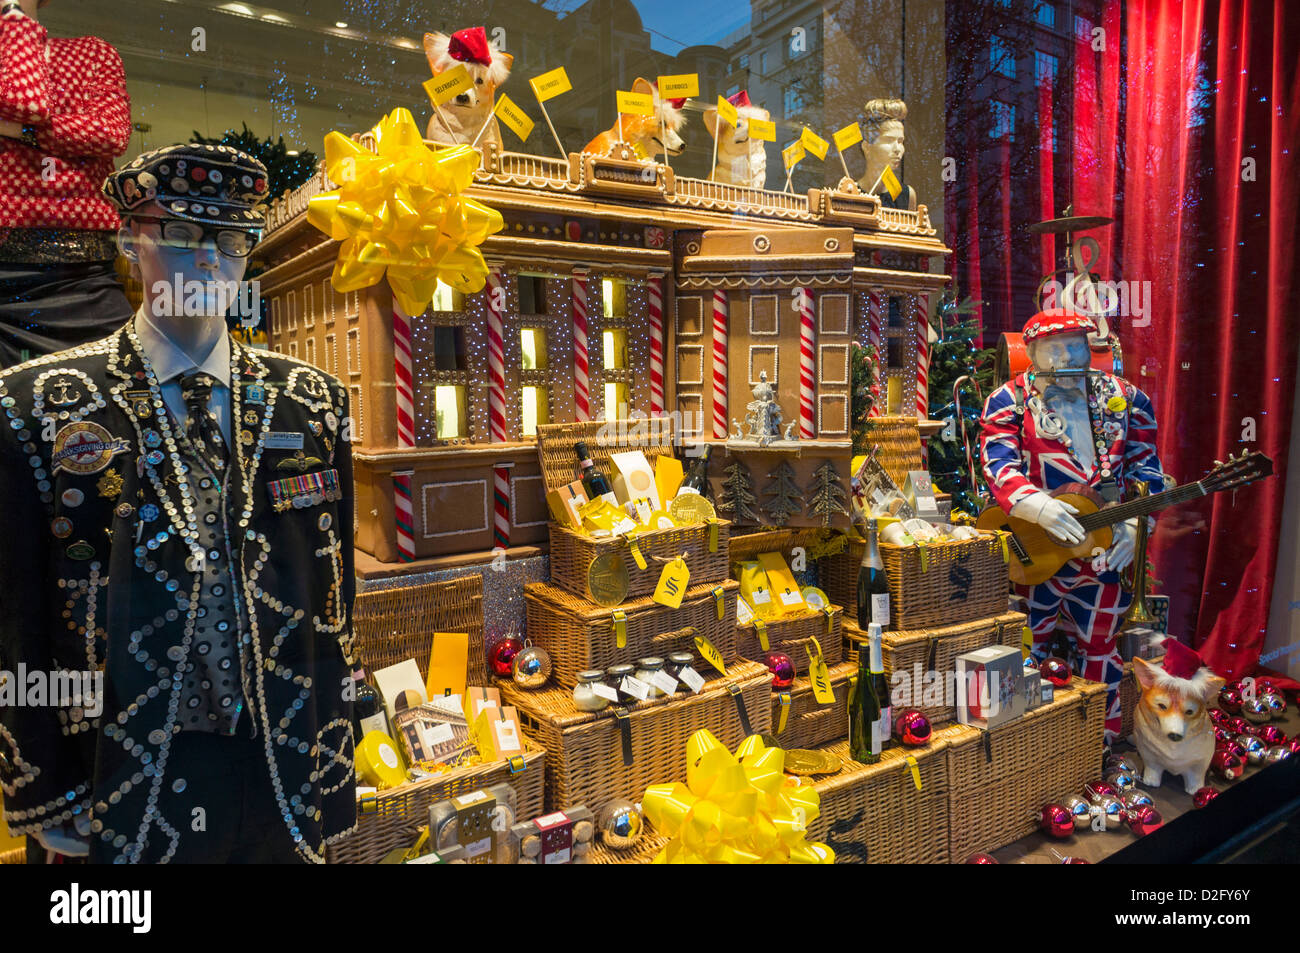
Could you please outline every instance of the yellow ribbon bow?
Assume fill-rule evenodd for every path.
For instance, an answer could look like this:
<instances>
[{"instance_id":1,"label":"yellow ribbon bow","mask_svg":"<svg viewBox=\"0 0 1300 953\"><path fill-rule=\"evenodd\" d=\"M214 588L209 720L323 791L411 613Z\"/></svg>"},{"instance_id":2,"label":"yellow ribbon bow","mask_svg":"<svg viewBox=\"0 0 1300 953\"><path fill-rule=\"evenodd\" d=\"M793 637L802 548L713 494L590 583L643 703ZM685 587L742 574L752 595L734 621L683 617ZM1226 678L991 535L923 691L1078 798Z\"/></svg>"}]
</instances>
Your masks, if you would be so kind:
<instances>
[{"instance_id":1,"label":"yellow ribbon bow","mask_svg":"<svg viewBox=\"0 0 1300 953\"><path fill-rule=\"evenodd\" d=\"M473 148L462 145L436 150L426 147L409 109L397 108L376 126L377 152L372 153L338 131L329 132L325 140L326 173L341 188L312 197L307 211L308 222L341 243L331 281L340 294L374 285L386 276L399 305L410 315L422 314L432 299L438 280L464 293L476 293L485 286L488 270L478 246L505 226L499 212L459 194L470 185L480 159Z\"/></svg>"},{"instance_id":2,"label":"yellow ribbon bow","mask_svg":"<svg viewBox=\"0 0 1300 953\"><path fill-rule=\"evenodd\" d=\"M642 804L648 820L672 838L653 862L667 864L698 863L834 863L834 852L825 844L805 840L807 827L819 815L819 797L815 789L784 776L784 751L766 746L756 734L745 739L733 756L710 731L700 730L689 739L687 747L687 782L648 786Z\"/></svg>"}]
</instances>

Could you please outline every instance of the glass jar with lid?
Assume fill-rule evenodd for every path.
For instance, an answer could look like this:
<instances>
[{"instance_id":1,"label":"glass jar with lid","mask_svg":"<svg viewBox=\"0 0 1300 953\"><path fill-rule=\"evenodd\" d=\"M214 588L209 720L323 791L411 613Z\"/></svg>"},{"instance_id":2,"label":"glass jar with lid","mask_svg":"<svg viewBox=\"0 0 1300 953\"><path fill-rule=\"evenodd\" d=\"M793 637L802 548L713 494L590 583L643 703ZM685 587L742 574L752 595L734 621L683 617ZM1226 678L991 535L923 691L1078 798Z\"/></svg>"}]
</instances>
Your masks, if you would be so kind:
<instances>
[{"instance_id":1,"label":"glass jar with lid","mask_svg":"<svg viewBox=\"0 0 1300 953\"><path fill-rule=\"evenodd\" d=\"M622 685L624 677L634 676L635 668L632 664L623 663L610 666L606 671L607 682L618 691L620 703L634 703L641 700L637 697L623 690Z\"/></svg>"},{"instance_id":2,"label":"glass jar with lid","mask_svg":"<svg viewBox=\"0 0 1300 953\"><path fill-rule=\"evenodd\" d=\"M664 660L659 657L645 657L637 661L635 677L649 686L650 691L648 698L652 699L666 696L663 689L656 685L653 680L656 673L663 671L664 667Z\"/></svg>"},{"instance_id":3,"label":"glass jar with lid","mask_svg":"<svg viewBox=\"0 0 1300 953\"><path fill-rule=\"evenodd\" d=\"M581 711L592 712L600 711L607 707L610 703L609 699L596 693L595 687L604 683L605 671L598 669L580 671L577 676L577 682L572 695L575 706Z\"/></svg>"},{"instance_id":4,"label":"glass jar with lid","mask_svg":"<svg viewBox=\"0 0 1300 953\"><path fill-rule=\"evenodd\" d=\"M681 680L680 674L682 670L689 667L693 667L694 659L693 653L688 651L672 652L667 658L664 668L667 673L679 681Z\"/></svg>"}]
</instances>

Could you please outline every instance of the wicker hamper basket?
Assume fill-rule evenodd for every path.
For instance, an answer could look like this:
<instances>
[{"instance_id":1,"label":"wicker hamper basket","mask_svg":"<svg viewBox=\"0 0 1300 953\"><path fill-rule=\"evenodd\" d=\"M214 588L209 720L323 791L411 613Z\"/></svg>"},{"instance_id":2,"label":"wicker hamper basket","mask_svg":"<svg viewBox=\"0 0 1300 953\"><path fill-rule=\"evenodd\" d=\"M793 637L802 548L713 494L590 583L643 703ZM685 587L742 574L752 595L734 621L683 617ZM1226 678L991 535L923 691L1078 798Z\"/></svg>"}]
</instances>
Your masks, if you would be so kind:
<instances>
[{"instance_id":1,"label":"wicker hamper basket","mask_svg":"<svg viewBox=\"0 0 1300 953\"><path fill-rule=\"evenodd\" d=\"M856 661L846 661L830 669L830 683L835 696L834 704L819 704L813 693L811 681L806 677L797 678L787 691L772 691L772 715L773 735L782 747L788 749L808 749L820 747L847 737L848 731L847 701L851 690L850 680L856 676L857 666ZM782 731L783 711L786 725Z\"/></svg>"},{"instance_id":2,"label":"wicker hamper basket","mask_svg":"<svg viewBox=\"0 0 1300 953\"><path fill-rule=\"evenodd\" d=\"M900 689L894 680L894 672L907 673L913 696L901 695L893 700L895 709L918 708L936 725L956 719L956 707L945 703L956 698L949 693L947 683L955 679L956 657L967 652L993 645L1020 646L1024 615L1006 612L987 618L930 629L886 632L882 634L882 650L885 672L894 693ZM865 641L865 634L852 622L845 622L845 659L856 660L858 644ZM943 679L936 683L922 682L918 699L915 686L917 671L924 678L927 672L939 673ZM928 690L936 694L939 704L923 704Z\"/></svg>"},{"instance_id":3,"label":"wicker hamper basket","mask_svg":"<svg viewBox=\"0 0 1300 953\"><path fill-rule=\"evenodd\" d=\"M374 864L393 849L413 846L420 828L428 824L428 808L435 802L505 782L514 788L518 802L517 819L527 819L543 813L543 783L545 752L540 746L530 743L524 756L522 770L514 771L508 761L453 769L437 776L385 790L358 802L357 830L326 848L327 863Z\"/></svg>"},{"instance_id":4,"label":"wicker hamper basket","mask_svg":"<svg viewBox=\"0 0 1300 953\"><path fill-rule=\"evenodd\" d=\"M576 686L578 672L594 668L605 669L616 663L633 663L644 656L665 656L674 651L693 651L697 670L703 674L707 667L694 642L695 635L705 636L728 663L737 658L736 599L739 585L733 580L689 588L677 610L643 598L611 608L598 606L551 585L536 582L525 587L528 638L551 655L554 680L565 690ZM615 629L620 620L625 628L626 645L619 649Z\"/></svg>"},{"instance_id":5,"label":"wicker hamper basket","mask_svg":"<svg viewBox=\"0 0 1300 953\"><path fill-rule=\"evenodd\" d=\"M451 580L358 593L354 601L352 620L355 657L368 673L410 659L417 661L422 677L427 679L433 632L469 633L469 653L467 665L467 685L485 685L487 680L484 642L482 596L483 575L476 573Z\"/></svg>"},{"instance_id":6,"label":"wicker hamper basket","mask_svg":"<svg viewBox=\"0 0 1300 953\"><path fill-rule=\"evenodd\" d=\"M648 785L685 780L686 743L693 733L705 727L732 750L749 734L771 732L770 674L764 665L743 662L728 666L727 674L707 683L698 695L684 694L637 703L623 719L613 706L595 714L577 710L569 690L560 687L527 692L510 682L499 681L504 703L516 706L526 733L547 749L546 808L552 811L580 803L597 812L609 801L619 797L639 802ZM629 735L631 763L625 763L623 728ZM742 708L749 728L742 726Z\"/></svg>"},{"instance_id":7,"label":"wicker hamper basket","mask_svg":"<svg viewBox=\"0 0 1300 953\"><path fill-rule=\"evenodd\" d=\"M668 844L670 839L665 835L657 831L646 822L646 828L642 836L636 844L629 848L621 850L611 848L600 842L599 834L591 855L591 863L603 865L622 864L651 864L660 851Z\"/></svg>"},{"instance_id":8,"label":"wicker hamper basket","mask_svg":"<svg viewBox=\"0 0 1300 953\"><path fill-rule=\"evenodd\" d=\"M877 448L876 459L900 489L904 486L908 472L925 469L922 459L922 451L917 418L900 416L878 416L866 420L866 447Z\"/></svg>"},{"instance_id":9,"label":"wicker hamper basket","mask_svg":"<svg viewBox=\"0 0 1300 953\"><path fill-rule=\"evenodd\" d=\"M1002 545L994 534L982 534L978 539L937 542L926 546L924 571L920 547L879 544L890 593L890 630L930 628L997 614L1006 609L1009 586L1009 568L1003 558ZM866 546L865 540L851 538L845 552L822 559L822 585L831 601L843 607L853 617L857 612L857 577Z\"/></svg>"},{"instance_id":10,"label":"wicker hamper basket","mask_svg":"<svg viewBox=\"0 0 1300 953\"><path fill-rule=\"evenodd\" d=\"M948 743L949 786L948 791L949 842L952 860L959 863L974 852L987 852L1001 848L1037 830L1042 805L1081 792L1083 785L1099 776L1102 768L1106 685L1074 678L1069 688L1057 689L1052 703L1027 712L1023 717L988 731L955 724L939 730L937 736Z\"/></svg>"},{"instance_id":11,"label":"wicker hamper basket","mask_svg":"<svg viewBox=\"0 0 1300 953\"><path fill-rule=\"evenodd\" d=\"M868 766L851 760L846 740L824 749L845 761L840 773L814 782L820 797L820 814L809 826L808 839L825 842L836 851L836 863L945 863L950 861L947 808L948 776L945 741L936 740L921 748L890 747L883 751L879 762ZM919 791L907 758L915 759Z\"/></svg>"},{"instance_id":12,"label":"wicker hamper basket","mask_svg":"<svg viewBox=\"0 0 1300 953\"><path fill-rule=\"evenodd\" d=\"M799 675L808 674L810 658L808 652L813 646L814 637L820 646L827 666L837 665L843 658L843 638L841 632L842 611L839 606L831 605L824 611L816 611L800 617L769 620L764 623L771 651L785 654L791 658ZM755 623L737 627L737 651L742 658L761 662L765 653Z\"/></svg>"}]
</instances>

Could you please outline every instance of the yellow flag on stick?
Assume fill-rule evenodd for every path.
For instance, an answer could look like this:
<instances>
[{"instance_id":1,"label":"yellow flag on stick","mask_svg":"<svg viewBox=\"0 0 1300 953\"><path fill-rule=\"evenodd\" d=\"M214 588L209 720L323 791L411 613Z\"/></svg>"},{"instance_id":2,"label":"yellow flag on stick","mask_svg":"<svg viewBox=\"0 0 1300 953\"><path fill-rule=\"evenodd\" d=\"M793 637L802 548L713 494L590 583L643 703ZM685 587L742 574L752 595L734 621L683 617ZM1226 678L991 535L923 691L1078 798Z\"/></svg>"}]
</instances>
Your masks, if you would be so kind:
<instances>
[{"instance_id":1,"label":"yellow flag on stick","mask_svg":"<svg viewBox=\"0 0 1300 953\"><path fill-rule=\"evenodd\" d=\"M776 142L776 127L773 121L756 118L749 119L749 129L750 137L757 140Z\"/></svg>"},{"instance_id":2,"label":"yellow flag on stick","mask_svg":"<svg viewBox=\"0 0 1300 953\"><path fill-rule=\"evenodd\" d=\"M504 93L499 93L495 110L497 117L513 131L522 141L526 141L534 126L534 122Z\"/></svg>"},{"instance_id":3,"label":"yellow flag on stick","mask_svg":"<svg viewBox=\"0 0 1300 953\"><path fill-rule=\"evenodd\" d=\"M571 90L571 84L564 67L559 67L531 79L530 84L539 102L544 102Z\"/></svg>"},{"instance_id":4,"label":"yellow flag on stick","mask_svg":"<svg viewBox=\"0 0 1300 953\"><path fill-rule=\"evenodd\" d=\"M720 94L717 98L717 112L718 116L734 128L738 125L738 111L736 106L731 103Z\"/></svg>"},{"instance_id":5,"label":"yellow flag on stick","mask_svg":"<svg viewBox=\"0 0 1300 953\"><path fill-rule=\"evenodd\" d=\"M444 104L456 95L473 86L473 80L464 64L458 65L435 76L425 82L423 86L432 102L436 105Z\"/></svg>"},{"instance_id":6,"label":"yellow flag on stick","mask_svg":"<svg viewBox=\"0 0 1300 953\"><path fill-rule=\"evenodd\" d=\"M884 184L892 199L897 199L902 190L902 186L892 170L891 166L886 166L880 180Z\"/></svg>"},{"instance_id":7,"label":"yellow flag on stick","mask_svg":"<svg viewBox=\"0 0 1300 953\"><path fill-rule=\"evenodd\" d=\"M699 95L699 84L698 73L691 73L665 76L659 76L657 81L660 97L665 100L695 97Z\"/></svg>"},{"instance_id":8,"label":"yellow flag on stick","mask_svg":"<svg viewBox=\"0 0 1300 953\"><path fill-rule=\"evenodd\" d=\"M842 152L854 145L862 140L862 135L860 125L856 121L851 124L840 129L833 134L833 139L838 150Z\"/></svg>"},{"instance_id":9,"label":"yellow flag on stick","mask_svg":"<svg viewBox=\"0 0 1300 953\"><path fill-rule=\"evenodd\" d=\"M824 160L828 151L829 143L813 132L812 130L805 126L802 130L800 140L807 152L811 153L819 159Z\"/></svg>"},{"instance_id":10,"label":"yellow flag on stick","mask_svg":"<svg viewBox=\"0 0 1300 953\"><path fill-rule=\"evenodd\" d=\"M782 157L784 165L787 170L791 170L805 157L806 153L804 146L800 141L796 141L782 150Z\"/></svg>"},{"instance_id":11,"label":"yellow flag on stick","mask_svg":"<svg viewBox=\"0 0 1300 953\"><path fill-rule=\"evenodd\" d=\"M649 94L641 94L628 91L616 90L617 107L619 112L628 114L652 116L654 112L653 96Z\"/></svg>"}]
</instances>

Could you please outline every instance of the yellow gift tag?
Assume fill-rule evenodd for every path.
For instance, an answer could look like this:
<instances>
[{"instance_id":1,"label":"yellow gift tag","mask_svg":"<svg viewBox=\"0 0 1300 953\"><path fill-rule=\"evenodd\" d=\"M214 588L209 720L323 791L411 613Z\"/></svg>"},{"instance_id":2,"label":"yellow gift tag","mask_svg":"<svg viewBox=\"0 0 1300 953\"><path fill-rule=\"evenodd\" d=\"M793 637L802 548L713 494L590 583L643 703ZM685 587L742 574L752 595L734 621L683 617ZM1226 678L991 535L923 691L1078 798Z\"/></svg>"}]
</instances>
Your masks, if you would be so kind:
<instances>
[{"instance_id":1,"label":"yellow gift tag","mask_svg":"<svg viewBox=\"0 0 1300 953\"><path fill-rule=\"evenodd\" d=\"M914 785L917 791L922 791L922 783L920 778L918 765L914 756L908 755L905 760L911 772Z\"/></svg>"},{"instance_id":2,"label":"yellow gift tag","mask_svg":"<svg viewBox=\"0 0 1300 953\"><path fill-rule=\"evenodd\" d=\"M616 639L616 644L617 648L622 649L626 647L627 638L626 613L622 610L616 610L612 615L614 632Z\"/></svg>"},{"instance_id":3,"label":"yellow gift tag","mask_svg":"<svg viewBox=\"0 0 1300 953\"><path fill-rule=\"evenodd\" d=\"M724 675L726 674L725 663L719 651L705 635L696 635L693 642L703 658L719 672Z\"/></svg>"},{"instance_id":4,"label":"yellow gift tag","mask_svg":"<svg viewBox=\"0 0 1300 953\"><path fill-rule=\"evenodd\" d=\"M633 533L628 533L626 536L631 553L638 568L643 571L647 569L648 565L646 560L640 549L637 539Z\"/></svg>"},{"instance_id":5,"label":"yellow gift tag","mask_svg":"<svg viewBox=\"0 0 1300 953\"><path fill-rule=\"evenodd\" d=\"M725 591L723 587L719 586L712 591L715 603L715 608L717 619L721 621L723 619L725 610Z\"/></svg>"},{"instance_id":6,"label":"yellow gift tag","mask_svg":"<svg viewBox=\"0 0 1300 953\"><path fill-rule=\"evenodd\" d=\"M830 681L829 673L819 642L814 638L810 639L813 647L806 647L810 662L809 677L812 683L814 695L819 704L827 705L835 703L835 696Z\"/></svg>"},{"instance_id":7,"label":"yellow gift tag","mask_svg":"<svg viewBox=\"0 0 1300 953\"><path fill-rule=\"evenodd\" d=\"M664 569L652 598L656 602L671 608L676 609L680 607L690 574L685 561L678 557L666 565Z\"/></svg>"},{"instance_id":8,"label":"yellow gift tag","mask_svg":"<svg viewBox=\"0 0 1300 953\"><path fill-rule=\"evenodd\" d=\"M770 651L770 642L767 634L766 625L763 619L756 618L754 623L756 631L762 651L766 652Z\"/></svg>"},{"instance_id":9,"label":"yellow gift tag","mask_svg":"<svg viewBox=\"0 0 1300 953\"><path fill-rule=\"evenodd\" d=\"M789 692L783 691L779 693L778 700L780 707L780 711L778 725L776 733L778 736L782 734L786 728L788 719L789 710L791 703L791 697Z\"/></svg>"}]
</instances>

